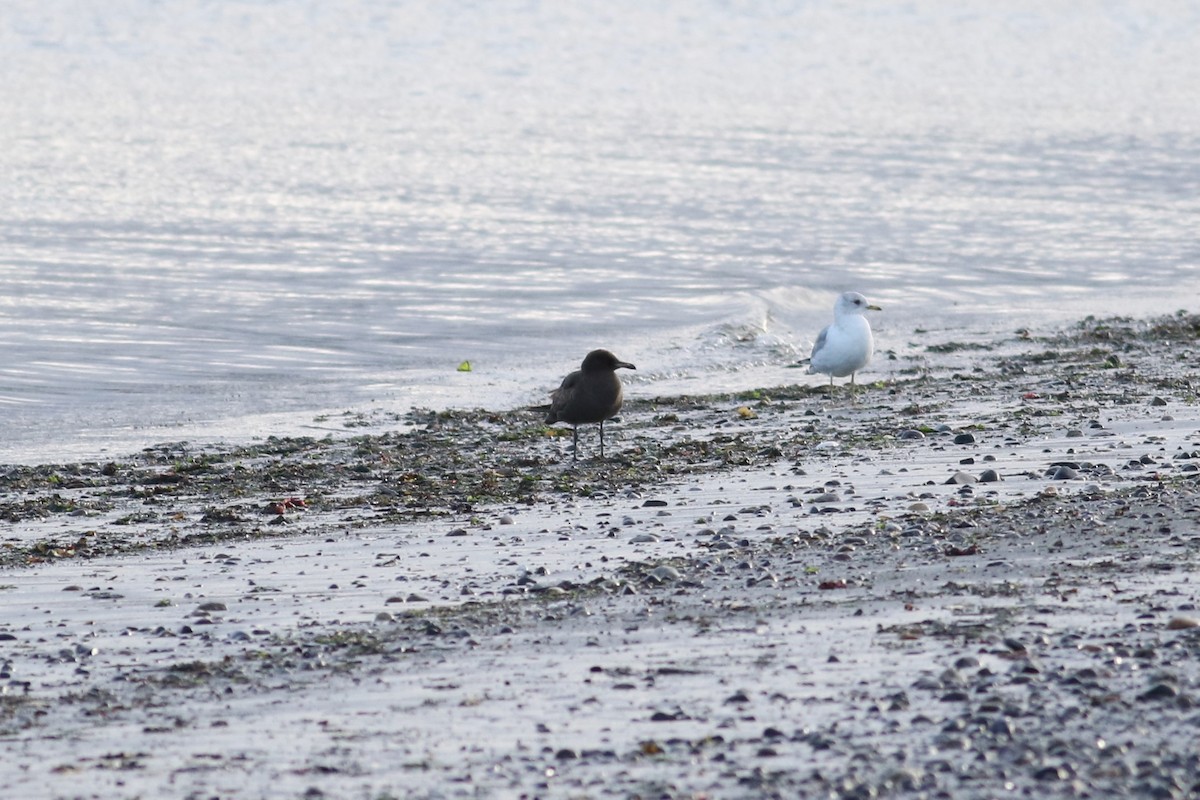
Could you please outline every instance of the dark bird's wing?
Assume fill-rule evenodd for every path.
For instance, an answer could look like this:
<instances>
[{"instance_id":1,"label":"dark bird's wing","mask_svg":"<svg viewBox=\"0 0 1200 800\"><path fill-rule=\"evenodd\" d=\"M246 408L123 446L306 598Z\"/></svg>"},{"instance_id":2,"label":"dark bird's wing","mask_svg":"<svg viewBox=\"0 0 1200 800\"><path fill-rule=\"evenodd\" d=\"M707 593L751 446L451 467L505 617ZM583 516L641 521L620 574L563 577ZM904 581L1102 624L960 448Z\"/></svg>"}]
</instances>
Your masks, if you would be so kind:
<instances>
[{"instance_id":1,"label":"dark bird's wing","mask_svg":"<svg viewBox=\"0 0 1200 800\"><path fill-rule=\"evenodd\" d=\"M571 403L582 376L582 371L574 371L566 376L559 387L552 392L549 412L546 419L547 424L559 421L563 412Z\"/></svg>"}]
</instances>

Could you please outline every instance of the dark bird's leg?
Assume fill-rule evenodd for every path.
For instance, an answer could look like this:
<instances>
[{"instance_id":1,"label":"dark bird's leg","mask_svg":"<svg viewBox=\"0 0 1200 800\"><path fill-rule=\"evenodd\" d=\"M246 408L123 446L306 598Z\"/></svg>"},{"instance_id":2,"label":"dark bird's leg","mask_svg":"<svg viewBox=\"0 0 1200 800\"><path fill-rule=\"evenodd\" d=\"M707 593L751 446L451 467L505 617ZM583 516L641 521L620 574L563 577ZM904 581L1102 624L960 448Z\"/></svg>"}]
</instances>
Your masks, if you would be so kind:
<instances>
[{"instance_id":1,"label":"dark bird's leg","mask_svg":"<svg viewBox=\"0 0 1200 800\"><path fill-rule=\"evenodd\" d=\"M600 426L600 458L603 459L604 457L604 422L602 419L599 424Z\"/></svg>"},{"instance_id":2,"label":"dark bird's leg","mask_svg":"<svg viewBox=\"0 0 1200 800\"><path fill-rule=\"evenodd\" d=\"M573 461L577 461L578 455L578 429L577 425L573 425Z\"/></svg>"}]
</instances>

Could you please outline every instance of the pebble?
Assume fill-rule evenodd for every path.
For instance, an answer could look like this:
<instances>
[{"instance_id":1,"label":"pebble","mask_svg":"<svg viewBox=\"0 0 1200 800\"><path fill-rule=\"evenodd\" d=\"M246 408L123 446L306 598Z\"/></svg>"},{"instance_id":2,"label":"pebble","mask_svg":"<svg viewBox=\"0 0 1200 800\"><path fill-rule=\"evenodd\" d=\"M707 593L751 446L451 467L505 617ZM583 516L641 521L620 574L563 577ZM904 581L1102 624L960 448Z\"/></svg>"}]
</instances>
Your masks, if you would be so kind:
<instances>
[{"instance_id":1,"label":"pebble","mask_svg":"<svg viewBox=\"0 0 1200 800\"><path fill-rule=\"evenodd\" d=\"M945 485L962 485L975 483L978 480L973 476L965 472L959 471L945 481Z\"/></svg>"},{"instance_id":2,"label":"pebble","mask_svg":"<svg viewBox=\"0 0 1200 800\"><path fill-rule=\"evenodd\" d=\"M1046 476L1052 480L1073 480L1079 477L1078 471L1070 466L1060 465L1047 470Z\"/></svg>"},{"instance_id":3,"label":"pebble","mask_svg":"<svg viewBox=\"0 0 1200 800\"><path fill-rule=\"evenodd\" d=\"M956 435L953 440L954 444L961 445L976 443L975 437L970 432L965 432Z\"/></svg>"},{"instance_id":4,"label":"pebble","mask_svg":"<svg viewBox=\"0 0 1200 800\"><path fill-rule=\"evenodd\" d=\"M1149 689L1138 696L1138 700L1145 701L1173 699L1179 695L1179 691L1174 685L1163 682L1155 684Z\"/></svg>"},{"instance_id":5,"label":"pebble","mask_svg":"<svg viewBox=\"0 0 1200 800\"><path fill-rule=\"evenodd\" d=\"M1001 480L999 473L993 469L986 469L980 473L978 480L985 483L996 482Z\"/></svg>"},{"instance_id":6,"label":"pebble","mask_svg":"<svg viewBox=\"0 0 1200 800\"><path fill-rule=\"evenodd\" d=\"M899 433L897 438L901 440L920 440L926 438L924 433L915 429L908 429Z\"/></svg>"},{"instance_id":7,"label":"pebble","mask_svg":"<svg viewBox=\"0 0 1200 800\"><path fill-rule=\"evenodd\" d=\"M677 581L681 580L683 576L676 568L666 565L660 565L651 571L648 575L648 577L660 583Z\"/></svg>"},{"instance_id":8,"label":"pebble","mask_svg":"<svg viewBox=\"0 0 1200 800\"><path fill-rule=\"evenodd\" d=\"M1058 766L1048 766L1040 769L1034 773L1034 779L1040 781L1052 781L1065 780L1070 777L1070 774L1064 767Z\"/></svg>"}]
</instances>

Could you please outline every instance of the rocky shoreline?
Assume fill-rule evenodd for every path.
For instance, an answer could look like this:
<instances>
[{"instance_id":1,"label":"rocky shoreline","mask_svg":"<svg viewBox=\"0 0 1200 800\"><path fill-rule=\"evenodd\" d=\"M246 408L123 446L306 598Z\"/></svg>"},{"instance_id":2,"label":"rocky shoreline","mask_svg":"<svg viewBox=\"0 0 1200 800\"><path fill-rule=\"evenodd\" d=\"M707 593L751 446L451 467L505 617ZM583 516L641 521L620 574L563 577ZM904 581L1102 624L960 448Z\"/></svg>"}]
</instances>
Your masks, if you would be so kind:
<instances>
[{"instance_id":1,"label":"rocky shoreline","mask_svg":"<svg viewBox=\"0 0 1200 800\"><path fill-rule=\"evenodd\" d=\"M0 627L0 731L8 756L1 771L5 785L51 797L996 797L1188 797L1200 792L1200 634L1196 574L1200 545L1200 317L1183 313L1153 320L1086 320L1066 332L1017 332L985 342L926 341L923 331L855 397L803 384L721 396L632 399L614 432L609 460L570 463L569 440L527 411L417 411L396 418L345 418L346 434L219 447L171 443L113 462L9 468L0 479L0 594L11 613Z\"/></svg>"}]
</instances>

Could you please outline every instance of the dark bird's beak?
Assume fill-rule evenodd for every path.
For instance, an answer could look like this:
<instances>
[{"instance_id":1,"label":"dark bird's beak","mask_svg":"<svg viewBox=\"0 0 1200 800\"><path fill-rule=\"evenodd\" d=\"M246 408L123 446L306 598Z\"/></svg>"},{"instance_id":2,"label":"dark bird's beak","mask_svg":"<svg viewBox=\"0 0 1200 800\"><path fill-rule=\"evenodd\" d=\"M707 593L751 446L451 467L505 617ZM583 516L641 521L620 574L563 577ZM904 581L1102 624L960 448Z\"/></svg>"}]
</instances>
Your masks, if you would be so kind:
<instances>
[{"instance_id":1,"label":"dark bird's beak","mask_svg":"<svg viewBox=\"0 0 1200 800\"><path fill-rule=\"evenodd\" d=\"M633 370L636 370L636 366L631 363L618 361L614 369L621 368L625 368Z\"/></svg>"}]
</instances>

